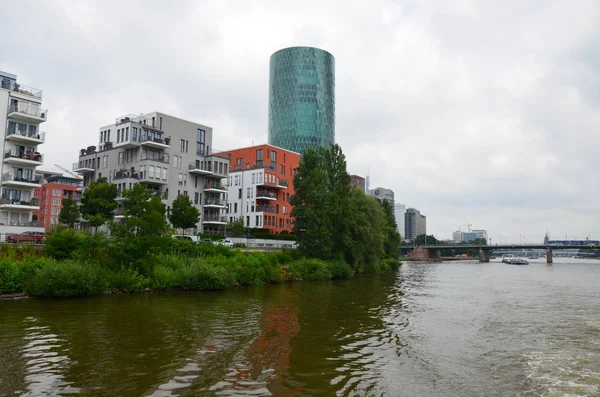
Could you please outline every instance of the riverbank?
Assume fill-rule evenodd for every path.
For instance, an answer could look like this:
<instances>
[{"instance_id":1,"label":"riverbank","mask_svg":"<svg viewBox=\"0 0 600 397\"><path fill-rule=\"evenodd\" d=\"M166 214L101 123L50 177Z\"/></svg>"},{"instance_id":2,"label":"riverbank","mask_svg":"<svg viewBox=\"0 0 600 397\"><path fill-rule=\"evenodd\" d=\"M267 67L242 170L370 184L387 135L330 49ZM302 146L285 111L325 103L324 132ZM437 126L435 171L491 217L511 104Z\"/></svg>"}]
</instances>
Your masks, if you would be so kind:
<instances>
[{"instance_id":1,"label":"riverbank","mask_svg":"<svg viewBox=\"0 0 600 397\"><path fill-rule=\"evenodd\" d=\"M146 274L131 265L114 266L114 263L95 260L69 259L59 260L44 256L38 252L8 255L0 259L0 300L15 299L31 296L46 298L65 298L84 297L112 293L128 293L181 290L185 291L202 290L217 290L265 284L275 284L300 281L321 281L348 278L358 275L398 270L401 263L396 260L385 260L374 266L354 268L343 261L325 261L308 258L295 258L291 251L261 252L245 252L225 247L211 247L201 250L195 247L184 245L185 250L180 249L151 257Z\"/></svg>"}]
</instances>

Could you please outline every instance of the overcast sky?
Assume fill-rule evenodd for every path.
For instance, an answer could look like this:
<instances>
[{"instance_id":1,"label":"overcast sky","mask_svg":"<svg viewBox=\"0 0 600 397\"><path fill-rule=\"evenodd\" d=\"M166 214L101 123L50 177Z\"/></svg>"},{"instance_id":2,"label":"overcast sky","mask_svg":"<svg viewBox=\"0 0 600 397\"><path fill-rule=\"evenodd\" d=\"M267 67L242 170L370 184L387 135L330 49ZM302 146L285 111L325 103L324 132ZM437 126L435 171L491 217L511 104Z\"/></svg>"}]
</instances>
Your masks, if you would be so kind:
<instances>
[{"instance_id":1,"label":"overcast sky","mask_svg":"<svg viewBox=\"0 0 600 397\"><path fill-rule=\"evenodd\" d=\"M370 168L371 185L394 189L397 201L416 208L427 216L427 231L439 238L451 238L452 231L467 223L487 230L494 244L498 240L540 242L547 229L554 238L600 238L600 166L600 4L598 0L532 1L352 1L212 0L155 2L146 0L48 1L20 0L0 12L0 30L3 36L0 70L18 75L19 82L44 90L44 104L49 110L49 119L41 128L47 132L44 169L57 164L70 168L80 148L97 143L97 130L122 115L145 113L156 110L213 126L215 149L229 149L267 142L268 67L270 54L281 48L299 45L320 47L336 57L336 139L346 154L349 172L365 176Z\"/></svg>"}]
</instances>

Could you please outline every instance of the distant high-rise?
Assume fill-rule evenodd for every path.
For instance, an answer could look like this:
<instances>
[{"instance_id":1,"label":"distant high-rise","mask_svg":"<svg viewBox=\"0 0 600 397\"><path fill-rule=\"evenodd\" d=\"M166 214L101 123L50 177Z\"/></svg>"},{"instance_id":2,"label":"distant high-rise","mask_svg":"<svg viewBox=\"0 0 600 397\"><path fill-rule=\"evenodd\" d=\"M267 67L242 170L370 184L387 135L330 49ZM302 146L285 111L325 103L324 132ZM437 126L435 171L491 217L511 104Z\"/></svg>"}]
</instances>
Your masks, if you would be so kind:
<instances>
[{"instance_id":1,"label":"distant high-rise","mask_svg":"<svg viewBox=\"0 0 600 397\"><path fill-rule=\"evenodd\" d=\"M406 207L404 204L396 203L394 207L396 223L397 223L397 228L402 237L405 238L405 217Z\"/></svg>"},{"instance_id":2,"label":"distant high-rise","mask_svg":"<svg viewBox=\"0 0 600 397\"><path fill-rule=\"evenodd\" d=\"M383 204L384 201L388 201L389 205L390 203L393 208L395 204L394 193L394 191L390 189L380 187L376 187L378 188L368 190L367 194L372 196L376 198Z\"/></svg>"},{"instance_id":3,"label":"distant high-rise","mask_svg":"<svg viewBox=\"0 0 600 397\"><path fill-rule=\"evenodd\" d=\"M275 52L270 59L269 106L268 144L299 153L303 153L308 147L329 147L335 143L335 60L332 54L326 51L311 47L290 47Z\"/></svg>"},{"instance_id":4,"label":"distant high-rise","mask_svg":"<svg viewBox=\"0 0 600 397\"><path fill-rule=\"evenodd\" d=\"M365 178L357 175L350 175L350 185L354 188L360 189L361 191L365 192L366 190Z\"/></svg>"},{"instance_id":5,"label":"distant high-rise","mask_svg":"<svg viewBox=\"0 0 600 397\"><path fill-rule=\"evenodd\" d=\"M414 208L407 208L405 215L405 239L413 240L419 235L426 234L426 217L420 213L420 211Z\"/></svg>"}]
</instances>

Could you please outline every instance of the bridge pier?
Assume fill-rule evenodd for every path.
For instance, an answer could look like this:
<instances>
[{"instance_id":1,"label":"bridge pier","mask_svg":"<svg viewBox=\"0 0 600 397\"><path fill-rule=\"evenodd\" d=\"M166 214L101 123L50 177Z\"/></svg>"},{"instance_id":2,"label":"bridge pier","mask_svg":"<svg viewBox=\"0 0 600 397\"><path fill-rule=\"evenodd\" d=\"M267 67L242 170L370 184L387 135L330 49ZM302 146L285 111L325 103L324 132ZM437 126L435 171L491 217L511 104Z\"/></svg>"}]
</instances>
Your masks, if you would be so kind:
<instances>
[{"instance_id":1,"label":"bridge pier","mask_svg":"<svg viewBox=\"0 0 600 397\"><path fill-rule=\"evenodd\" d=\"M551 248L547 248L546 253L546 260L547 264L551 264L553 263L553 259L552 250Z\"/></svg>"},{"instance_id":2,"label":"bridge pier","mask_svg":"<svg viewBox=\"0 0 600 397\"><path fill-rule=\"evenodd\" d=\"M482 263L489 263L490 261L490 251L488 250L479 249L479 262Z\"/></svg>"}]
</instances>

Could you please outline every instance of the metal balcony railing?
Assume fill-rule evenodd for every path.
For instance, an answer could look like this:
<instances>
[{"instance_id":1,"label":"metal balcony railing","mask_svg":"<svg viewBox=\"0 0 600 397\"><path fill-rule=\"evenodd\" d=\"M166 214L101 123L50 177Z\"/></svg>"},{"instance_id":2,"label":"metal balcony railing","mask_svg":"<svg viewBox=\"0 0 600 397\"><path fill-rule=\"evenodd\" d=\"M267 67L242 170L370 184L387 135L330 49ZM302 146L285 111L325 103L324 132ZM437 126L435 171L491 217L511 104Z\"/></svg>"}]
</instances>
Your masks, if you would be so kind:
<instances>
[{"instance_id":1,"label":"metal balcony railing","mask_svg":"<svg viewBox=\"0 0 600 397\"><path fill-rule=\"evenodd\" d=\"M42 98L42 90L20 84L15 81L5 79L1 81L1 88L10 90L14 92L18 92L18 93L31 96L41 100Z\"/></svg>"},{"instance_id":2,"label":"metal balcony railing","mask_svg":"<svg viewBox=\"0 0 600 397\"><path fill-rule=\"evenodd\" d=\"M278 210L276 206L260 205L256 207L256 211L259 212L265 212L274 213L278 213Z\"/></svg>"},{"instance_id":3,"label":"metal balcony railing","mask_svg":"<svg viewBox=\"0 0 600 397\"><path fill-rule=\"evenodd\" d=\"M214 198L207 197L204 201L204 205L216 205L223 206L226 204L224 200L222 200Z\"/></svg>"},{"instance_id":4,"label":"metal balcony railing","mask_svg":"<svg viewBox=\"0 0 600 397\"><path fill-rule=\"evenodd\" d=\"M276 193L265 190L257 190L256 197L258 198L263 197L267 197L275 199L277 198Z\"/></svg>"},{"instance_id":5,"label":"metal balcony railing","mask_svg":"<svg viewBox=\"0 0 600 397\"><path fill-rule=\"evenodd\" d=\"M227 222L227 220L226 216L222 216L214 214L205 214L202 220L204 221L215 222Z\"/></svg>"},{"instance_id":6,"label":"metal balcony railing","mask_svg":"<svg viewBox=\"0 0 600 397\"><path fill-rule=\"evenodd\" d=\"M226 190L226 187L223 185L219 183L211 183L209 184L205 184L204 188L207 189L213 189Z\"/></svg>"},{"instance_id":7,"label":"metal balcony railing","mask_svg":"<svg viewBox=\"0 0 600 397\"><path fill-rule=\"evenodd\" d=\"M170 162L170 158L169 154L165 154L158 156L154 155L150 155L146 153L142 153L140 160L141 161L152 161L164 163L169 164Z\"/></svg>"},{"instance_id":8,"label":"metal balcony railing","mask_svg":"<svg viewBox=\"0 0 600 397\"><path fill-rule=\"evenodd\" d=\"M22 205L23 206L39 206L39 199L35 198L30 199L30 201L26 201L18 198L12 198L3 195L1 199L0 200L0 204Z\"/></svg>"},{"instance_id":9,"label":"metal balcony railing","mask_svg":"<svg viewBox=\"0 0 600 397\"><path fill-rule=\"evenodd\" d=\"M140 173L136 172L137 171L125 170L121 170L119 171L115 171L113 178L113 180L128 179L128 178L135 179L140 179Z\"/></svg>"}]
</instances>

